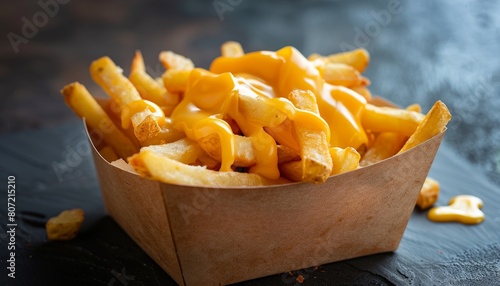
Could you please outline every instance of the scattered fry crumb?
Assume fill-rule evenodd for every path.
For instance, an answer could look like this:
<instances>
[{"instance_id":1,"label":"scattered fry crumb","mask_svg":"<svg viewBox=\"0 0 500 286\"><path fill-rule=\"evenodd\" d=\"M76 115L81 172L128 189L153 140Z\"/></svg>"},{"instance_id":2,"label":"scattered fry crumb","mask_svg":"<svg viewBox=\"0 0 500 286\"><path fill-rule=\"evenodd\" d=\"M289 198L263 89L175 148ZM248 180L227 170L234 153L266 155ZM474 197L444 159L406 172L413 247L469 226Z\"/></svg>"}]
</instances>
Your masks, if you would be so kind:
<instances>
[{"instance_id":1,"label":"scattered fry crumb","mask_svg":"<svg viewBox=\"0 0 500 286\"><path fill-rule=\"evenodd\" d=\"M429 177L427 177L421 190L418 198L416 204L420 209L424 210L429 208L434 205L434 204L437 200L439 195L439 191L440 187L438 181L435 180Z\"/></svg>"},{"instance_id":2,"label":"scattered fry crumb","mask_svg":"<svg viewBox=\"0 0 500 286\"><path fill-rule=\"evenodd\" d=\"M74 209L68 210L62 212L57 216L50 218L46 225L47 236L49 240L70 240L74 238L77 234L84 219L84 211L80 209Z\"/></svg>"},{"instance_id":3,"label":"scattered fry crumb","mask_svg":"<svg viewBox=\"0 0 500 286\"><path fill-rule=\"evenodd\" d=\"M296 279L297 282L302 283L304 282L304 277L302 275L298 275L298 277Z\"/></svg>"}]
</instances>

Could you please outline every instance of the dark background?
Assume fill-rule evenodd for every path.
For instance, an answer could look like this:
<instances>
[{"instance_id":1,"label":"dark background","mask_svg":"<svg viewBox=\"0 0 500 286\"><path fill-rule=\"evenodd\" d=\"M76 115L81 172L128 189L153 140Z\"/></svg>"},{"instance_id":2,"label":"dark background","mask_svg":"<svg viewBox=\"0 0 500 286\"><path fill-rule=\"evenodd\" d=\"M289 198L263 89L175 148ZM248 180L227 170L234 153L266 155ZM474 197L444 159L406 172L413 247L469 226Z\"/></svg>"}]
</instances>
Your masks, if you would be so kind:
<instances>
[{"instance_id":1,"label":"dark background","mask_svg":"<svg viewBox=\"0 0 500 286\"><path fill-rule=\"evenodd\" d=\"M11 160L8 154L16 153L17 159L28 149L60 157L66 156L67 146L81 139L80 126L72 111L66 107L59 92L62 86L73 81L81 81L95 97L105 95L90 78L88 68L91 61L105 55L109 56L128 73L134 51L139 48L144 55L149 73L159 77L163 70L156 57L161 50L172 50L190 57L196 65L207 68L213 58L219 55L221 43L230 39L241 42L245 50L275 50L291 44L307 55L314 52L328 54L342 51L347 48L364 47L371 53L371 62L365 74L372 82L371 91L403 106L417 102L427 111L438 98L445 102L453 115L444 143L453 155L468 161L488 178L480 177L483 183L500 185L500 6L499 1L368 1L297 1L220 0L216 1L124 1L72 0L65 4L58 4L54 15L36 20L40 25L29 35L23 35L24 19L33 24L33 17L45 10L35 1L3 1L0 7L0 141L4 157L0 157L2 174L9 173ZM100 202L86 224L92 231L73 244L48 244L40 249L25 250L27 254L38 253L41 257L56 256L85 246L85 236L92 242L93 249L105 253L114 236L120 237L124 245L114 245L124 257L114 253L103 261L127 259L131 270L151 262L108 217L102 218L103 212ZM66 180L53 189L59 192L80 186L73 198L90 207L99 197L91 162L80 165L74 180ZM53 172L45 170L47 164L36 153L22 159L39 168L25 169L26 186L36 198L40 191L50 189ZM44 242L42 226L45 218L31 215L32 225L27 236L32 244ZM332 264L330 273L349 273L339 281L354 281L353 266L345 264ZM154 265L148 276L152 284L167 278ZM8 34L25 37L27 43L12 46ZM40 212L47 214L58 213L40 198ZM107 269L99 281L103 283L114 277ZM217 11L215 4L229 6L225 12ZM479 192L479 184L471 184L470 193ZM39 263L34 276L47 270ZM89 191L90 198L83 199L76 194ZM131 263L127 252L130 248L134 255ZM18 145L19 150L11 149L6 144ZM381 277L381 285L390 284ZM88 260L98 259L89 254ZM25 219L31 220L28 211ZM463 177L472 176L464 172Z\"/></svg>"}]
</instances>

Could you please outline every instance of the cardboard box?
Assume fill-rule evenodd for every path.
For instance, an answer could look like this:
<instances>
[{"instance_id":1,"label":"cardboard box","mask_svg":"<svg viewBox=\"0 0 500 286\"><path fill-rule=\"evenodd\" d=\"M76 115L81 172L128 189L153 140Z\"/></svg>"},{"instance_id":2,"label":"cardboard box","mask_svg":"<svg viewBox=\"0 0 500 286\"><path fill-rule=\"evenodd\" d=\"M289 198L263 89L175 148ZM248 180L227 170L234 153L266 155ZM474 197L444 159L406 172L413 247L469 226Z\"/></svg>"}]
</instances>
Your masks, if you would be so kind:
<instances>
[{"instance_id":1,"label":"cardboard box","mask_svg":"<svg viewBox=\"0 0 500 286\"><path fill-rule=\"evenodd\" d=\"M150 257L158 263L179 285L224 285L251 279L371 254L393 251L397 249L418 196L444 134L444 132L408 151L367 167L331 177L323 184L297 183L277 186L224 188L182 186L162 183L141 178L137 175L111 165L93 147L93 157L100 183L105 206L108 212L114 219Z\"/></svg>"}]
</instances>

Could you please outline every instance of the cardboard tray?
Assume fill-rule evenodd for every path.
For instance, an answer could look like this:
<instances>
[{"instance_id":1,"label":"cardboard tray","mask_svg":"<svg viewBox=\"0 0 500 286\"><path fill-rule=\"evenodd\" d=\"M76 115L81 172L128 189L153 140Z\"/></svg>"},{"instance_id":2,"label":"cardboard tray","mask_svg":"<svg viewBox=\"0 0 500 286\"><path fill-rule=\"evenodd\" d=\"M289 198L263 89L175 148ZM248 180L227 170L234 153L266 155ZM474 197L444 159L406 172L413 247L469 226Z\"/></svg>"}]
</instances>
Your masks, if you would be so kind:
<instances>
[{"instance_id":1,"label":"cardboard tray","mask_svg":"<svg viewBox=\"0 0 500 286\"><path fill-rule=\"evenodd\" d=\"M331 177L324 184L298 183L275 186L223 188L182 186L162 183L142 178L135 174L113 166L100 156L89 136L94 161L101 187L105 207L111 216L151 258L155 261L180 285L224 285L251 279L371 254L393 251L397 249L423 184L445 132L442 132L429 140L403 153L370 166Z\"/></svg>"}]
</instances>

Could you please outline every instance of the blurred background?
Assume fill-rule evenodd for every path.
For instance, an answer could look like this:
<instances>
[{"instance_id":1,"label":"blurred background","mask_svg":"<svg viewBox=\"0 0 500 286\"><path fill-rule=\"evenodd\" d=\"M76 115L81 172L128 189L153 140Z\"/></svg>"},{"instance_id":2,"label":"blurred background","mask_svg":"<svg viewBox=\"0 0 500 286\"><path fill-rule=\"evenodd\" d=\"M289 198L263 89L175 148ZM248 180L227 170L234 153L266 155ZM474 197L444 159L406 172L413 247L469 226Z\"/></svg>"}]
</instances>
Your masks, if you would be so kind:
<instances>
[{"instance_id":1,"label":"blurred background","mask_svg":"<svg viewBox=\"0 0 500 286\"><path fill-rule=\"evenodd\" d=\"M246 51L261 50L276 50L284 46L293 45L306 55L312 53L329 54L359 47L365 47L371 54L371 62L365 74L372 82L371 91L403 106L418 102L426 112L436 100L441 99L447 104L453 115L445 140L458 153L484 170L492 181L500 184L500 39L500 1L420 1L390 0L374 1L280 0L276 1L236 0L184 1L160 0L134 1L60 0L2 2L0 12L0 30L2 37L0 49L0 133L4 134L53 127L77 119L65 105L59 91L67 83L79 81L86 85L94 96L105 95L91 80L88 70L91 61L105 55L109 56L128 73L134 50L140 49L145 57L148 73L159 77L164 70L156 58L161 50L172 50L190 57L197 66L208 68L212 59L220 54L220 46L225 40L240 41Z\"/></svg>"}]
</instances>

